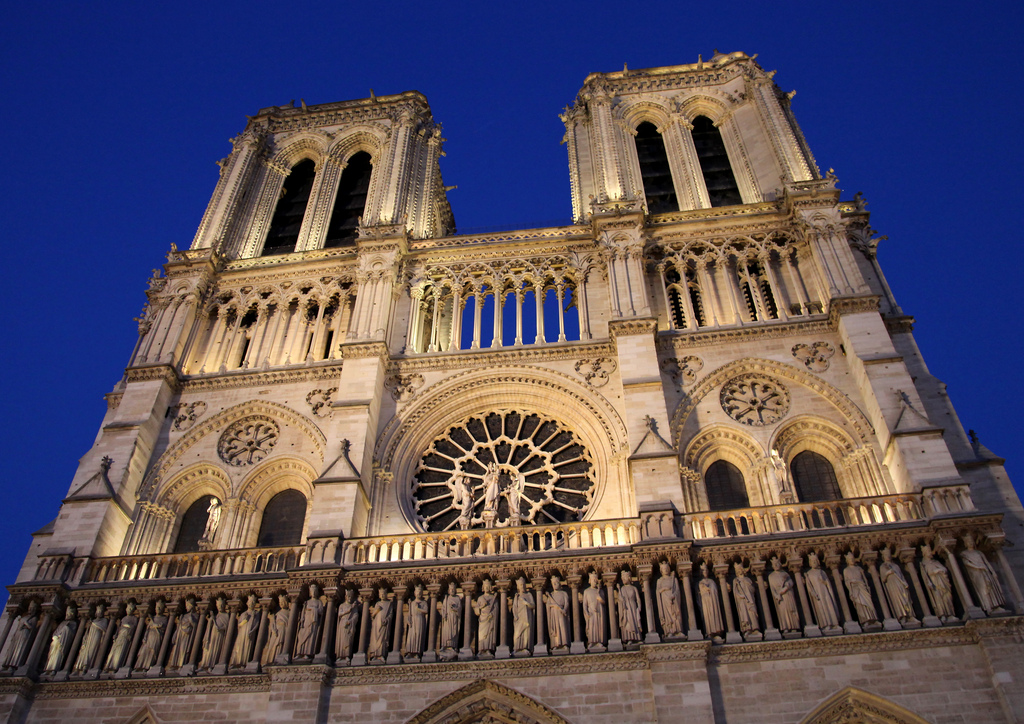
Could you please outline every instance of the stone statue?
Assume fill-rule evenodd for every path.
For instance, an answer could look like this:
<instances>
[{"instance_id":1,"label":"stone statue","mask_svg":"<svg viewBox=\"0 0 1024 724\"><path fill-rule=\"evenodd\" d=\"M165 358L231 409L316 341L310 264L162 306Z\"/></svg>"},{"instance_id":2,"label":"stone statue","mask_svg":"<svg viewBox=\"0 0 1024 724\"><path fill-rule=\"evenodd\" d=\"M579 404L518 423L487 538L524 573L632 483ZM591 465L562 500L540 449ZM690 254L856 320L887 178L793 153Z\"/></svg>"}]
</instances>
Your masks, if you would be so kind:
<instances>
[{"instance_id":1,"label":"stone statue","mask_svg":"<svg viewBox=\"0 0 1024 724\"><path fill-rule=\"evenodd\" d=\"M458 523L460 529L465 530L471 528L474 502L472 491L469 484L467 475L459 469L448 482L448 486L452 493L453 504L459 512Z\"/></svg>"},{"instance_id":2,"label":"stone statue","mask_svg":"<svg viewBox=\"0 0 1024 724\"><path fill-rule=\"evenodd\" d=\"M354 637L358 634L361 610L361 604L356 599L355 590L346 588L344 600L339 606L338 611L337 629L335 647L336 658L346 660L351 659Z\"/></svg>"},{"instance_id":3,"label":"stone statue","mask_svg":"<svg viewBox=\"0 0 1024 724\"><path fill-rule=\"evenodd\" d=\"M756 591L754 583L747 575L748 569L738 560L734 565L735 577L731 585L739 622L740 633L747 634L759 630L759 621L756 600Z\"/></svg>"},{"instance_id":4,"label":"stone statue","mask_svg":"<svg viewBox=\"0 0 1024 724\"><path fill-rule=\"evenodd\" d=\"M849 551L845 555L847 565L843 572L843 577L850 599L853 603L858 620L862 627L875 627L879 625L877 611L874 605L869 585L863 570L857 563L853 552Z\"/></svg>"},{"instance_id":5,"label":"stone statue","mask_svg":"<svg viewBox=\"0 0 1024 724\"><path fill-rule=\"evenodd\" d=\"M769 585L776 608L779 628L783 633L799 631L801 627L795 592L795 586L792 578L788 572L782 570L781 560L777 556L773 556L771 560L773 571L769 576Z\"/></svg>"},{"instance_id":6,"label":"stone statue","mask_svg":"<svg viewBox=\"0 0 1024 724\"><path fill-rule=\"evenodd\" d=\"M588 648L592 652L601 652L606 650L604 640L605 620L605 607L606 601L604 592L601 587L597 571L590 571L589 576L589 585L582 595L582 604Z\"/></svg>"},{"instance_id":7,"label":"stone statue","mask_svg":"<svg viewBox=\"0 0 1024 724\"><path fill-rule=\"evenodd\" d=\"M785 463L781 458L778 450L773 448L770 453L770 461L779 496L779 500L783 503L791 503L796 502L796 498L791 483L788 469Z\"/></svg>"},{"instance_id":8,"label":"stone statue","mask_svg":"<svg viewBox=\"0 0 1024 724\"><path fill-rule=\"evenodd\" d=\"M561 580L558 575L551 575L552 592L542 594L542 599L545 605L547 616L547 629L552 652L567 652L570 645L569 620L570 600L566 591L562 589Z\"/></svg>"},{"instance_id":9,"label":"stone statue","mask_svg":"<svg viewBox=\"0 0 1024 724\"><path fill-rule=\"evenodd\" d=\"M316 583L311 583L309 587L309 598L306 602L301 613L296 637L295 652L296 658L304 660L312 659L316 652L317 645L323 625L325 608L319 587Z\"/></svg>"},{"instance_id":10,"label":"stone statue","mask_svg":"<svg viewBox=\"0 0 1024 724\"><path fill-rule=\"evenodd\" d=\"M3 654L3 658L0 662L0 668L16 669L22 665L29 652L34 638L36 627L38 623L39 604L34 600L29 603L25 613L16 618L10 630L8 642Z\"/></svg>"},{"instance_id":11,"label":"stone statue","mask_svg":"<svg viewBox=\"0 0 1024 724\"><path fill-rule=\"evenodd\" d=\"M447 594L442 600L437 603L437 608L440 613L441 619L440 635L438 644L439 658L443 661L448 661L456 658L460 647L459 638L462 616L462 599L457 593L455 582L449 582Z\"/></svg>"},{"instance_id":12,"label":"stone statue","mask_svg":"<svg viewBox=\"0 0 1024 724\"><path fill-rule=\"evenodd\" d=\"M367 661L384 663L388 650L388 632L394 613L394 606L392 601L388 599L388 592L386 587L380 586L378 590L378 600L373 606L370 613L371 621L371 630L367 656Z\"/></svg>"},{"instance_id":13,"label":"stone statue","mask_svg":"<svg viewBox=\"0 0 1024 724\"><path fill-rule=\"evenodd\" d=\"M921 566L925 587L929 594L935 614L943 624L957 621L955 612L950 581L947 569L942 563L934 558L934 552L928 544L924 544L921 549L922 560Z\"/></svg>"},{"instance_id":14,"label":"stone statue","mask_svg":"<svg viewBox=\"0 0 1024 724\"><path fill-rule=\"evenodd\" d=\"M208 516L205 528L200 540L212 543L215 535L220 523L222 512L222 505L218 498L212 497L209 505L207 511Z\"/></svg>"},{"instance_id":15,"label":"stone statue","mask_svg":"<svg viewBox=\"0 0 1024 724\"><path fill-rule=\"evenodd\" d=\"M670 564L663 560L660 564L660 571L661 575L656 585L656 591L659 619L663 635L667 638L683 636L682 625L680 589L678 580L672 573Z\"/></svg>"},{"instance_id":16,"label":"stone statue","mask_svg":"<svg viewBox=\"0 0 1024 724\"><path fill-rule=\"evenodd\" d=\"M473 610L477 617L477 653L478 657L488 658L492 656L497 645L497 632L499 599L493 592L493 585L490 579L485 579L482 584L482 592L472 604Z\"/></svg>"},{"instance_id":17,"label":"stone statue","mask_svg":"<svg viewBox=\"0 0 1024 724\"><path fill-rule=\"evenodd\" d=\"M525 578L521 577L516 580L517 591L513 599L509 604L513 618L513 651L519 655L530 655L531 632L533 625L536 605L532 593L526 590L526 583Z\"/></svg>"},{"instance_id":18,"label":"stone statue","mask_svg":"<svg viewBox=\"0 0 1024 724\"><path fill-rule=\"evenodd\" d=\"M104 668L107 672L115 672L127 664L131 646L138 623L138 618L135 614L137 607L134 601L129 600L126 605L125 615L119 621Z\"/></svg>"},{"instance_id":19,"label":"stone statue","mask_svg":"<svg viewBox=\"0 0 1024 724\"><path fill-rule=\"evenodd\" d=\"M824 632L831 633L841 631L834 594L826 572L821 569L820 561L816 553L812 551L808 556L808 563L810 568L805 575L807 590L818 626Z\"/></svg>"},{"instance_id":20,"label":"stone statue","mask_svg":"<svg viewBox=\"0 0 1024 724\"><path fill-rule=\"evenodd\" d=\"M197 668L204 670L211 670L218 664L230 621L230 615L226 610L226 599L220 595L215 601L215 610L207 612L207 621L202 648L202 654Z\"/></svg>"},{"instance_id":21,"label":"stone statue","mask_svg":"<svg viewBox=\"0 0 1024 724\"><path fill-rule=\"evenodd\" d=\"M703 561L700 566L702 577L698 584L698 590L700 605L705 625L707 636L715 642L720 643L724 640L722 634L726 631L720 608L720 598L718 585L711 576L707 564Z\"/></svg>"},{"instance_id":22,"label":"stone statue","mask_svg":"<svg viewBox=\"0 0 1024 724\"><path fill-rule=\"evenodd\" d=\"M963 538L966 549L960 554L980 603L981 607L988 615L1007 612L1003 607L1005 601L1000 584L995 572L984 553L976 549L973 536L968 533Z\"/></svg>"},{"instance_id":23,"label":"stone statue","mask_svg":"<svg viewBox=\"0 0 1024 724\"><path fill-rule=\"evenodd\" d=\"M59 671L64 662L65 657L78 629L77 610L76 604L72 601L67 604L63 621L56 627L52 635L47 657L43 668L44 672L55 672Z\"/></svg>"},{"instance_id":24,"label":"stone statue","mask_svg":"<svg viewBox=\"0 0 1024 724\"><path fill-rule=\"evenodd\" d=\"M246 609L236 615L236 637L232 647L229 663L230 668L243 668L251 661L257 641L261 618L261 614L258 607L256 594L250 594L247 598Z\"/></svg>"},{"instance_id":25,"label":"stone statue","mask_svg":"<svg viewBox=\"0 0 1024 724\"><path fill-rule=\"evenodd\" d=\"M512 480L505 490L505 494L509 507L509 525L518 527L521 523L521 515L520 504L525 487L526 482L524 474L517 470Z\"/></svg>"},{"instance_id":26,"label":"stone statue","mask_svg":"<svg viewBox=\"0 0 1024 724\"><path fill-rule=\"evenodd\" d=\"M93 667L93 661L97 656L110 622L105 615L105 605L101 602L96 604L93 616L84 635L73 669L75 673L81 674Z\"/></svg>"},{"instance_id":27,"label":"stone statue","mask_svg":"<svg viewBox=\"0 0 1024 724\"><path fill-rule=\"evenodd\" d=\"M415 661L420 659L424 650L428 629L429 604L424 598L424 587L418 583L414 588L414 595L407 605L407 612L404 619L405 628L401 653L406 661ZM485 580L485 584L490 582Z\"/></svg>"},{"instance_id":28,"label":"stone statue","mask_svg":"<svg viewBox=\"0 0 1024 724\"><path fill-rule=\"evenodd\" d=\"M194 637L199 619L198 614L195 610L195 601L194 597L188 597L185 602L186 611L176 619L176 623L173 646L167 666L168 669L178 669L188 663Z\"/></svg>"},{"instance_id":29,"label":"stone statue","mask_svg":"<svg viewBox=\"0 0 1024 724\"><path fill-rule=\"evenodd\" d=\"M154 614L146 618L142 642L135 660L134 671L146 671L156 664L159 655L164 633L168 622L168 617L165 613L166 605L162 599L157 599L154 608Z\"/></svg>"},{"instance_id":30,"label":"stone statue","mask_svg":"<svg viewBox=\"0 0 1024 724\"><path fill-rule=\"evenodd\" d=\"M261 664L266 665L273 664L278 655L283 652L286 641L290 606L286 594L278 594L278 610L270 618L268 624L268 636L261 657Z\"/></svg>"},{"instance_id":31,"label":"stone statue","mask_svg":"<svg viewBox=\"0 0 1024 724\"><path fill-rule=\"evenodd\" d=\"M483 512L490 513L496 516L498 504L500 496L500 474L496 463L492 462L488 464L484 477L483 475L484 495L484 501Z\"/></svg>"},{"instance_id":32,"label":"stone statue","mask_svg":"<svg viewBox=\"0 0 1024 724\"><path fill-rule=\"evenodd\" d=\"M631 572L623 569L620 573L620 584L617 590L618 616L621 641L625 644L638 643L643 639L640 609L640 600L638 591L631 581Z\"/></svg>"},{"instance_id":33,"label":"stone statue","mask_svg":"<svg viewBox=\"0 0 1024 724\"><path fill-rule=\"evenodd\" d=\"M883 561L879 566L879 573L893 616L902 623L916 622L908 584L898 564L892 560L892 554L889 548L885 547L881 552Z\"/></svg>"}]
</instances>

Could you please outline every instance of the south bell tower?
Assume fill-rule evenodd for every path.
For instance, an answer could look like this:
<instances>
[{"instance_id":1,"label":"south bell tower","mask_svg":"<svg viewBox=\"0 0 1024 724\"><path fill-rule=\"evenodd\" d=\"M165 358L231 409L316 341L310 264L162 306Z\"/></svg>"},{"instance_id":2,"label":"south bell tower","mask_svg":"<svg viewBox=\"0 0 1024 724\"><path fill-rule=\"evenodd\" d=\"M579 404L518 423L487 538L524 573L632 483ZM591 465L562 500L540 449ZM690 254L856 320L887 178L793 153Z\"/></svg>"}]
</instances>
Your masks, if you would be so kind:
<instances>
[{"instance_id":1,"label":"south bell tower","mask_svg":"<svg viewBox=\"0 0 1024 724\"><path fill-rule=\"evenodd\" d=\"M1024 605L1017 579L1024 516L999 459L965 434L941 383L930 375L875 257L878 240L861 197L842 202L833 174L821 175L782 92L751 56L719 53L690 65L592 74L564 114L574 223L563 227L457 235L439 168L443 139L423 96L415 92L321 105L263 108L235 140L191 248L173 251L150 281L138 342L55 521L36 534L4 615L0 656L0 702L41 719L57 708L85 721L102 716L111 699L145 700L158 718L191 706L230 709L244 696L246 719L327 721L382 701L398 720L445 722L444 712L515 712L521 721L671 721L683 707L698 722L793 718L792 702L736 667L783 658L807 688L807 711L881 711L936 718L960 706L963 716L1022 716L1020 633ZM961 702L906 694L892 666L943 687L956 675L971 694ZM632 704L609 714L596 697L611 686ZM880 667L832 665L852 650Z\"/></svg>"}]
</instances>

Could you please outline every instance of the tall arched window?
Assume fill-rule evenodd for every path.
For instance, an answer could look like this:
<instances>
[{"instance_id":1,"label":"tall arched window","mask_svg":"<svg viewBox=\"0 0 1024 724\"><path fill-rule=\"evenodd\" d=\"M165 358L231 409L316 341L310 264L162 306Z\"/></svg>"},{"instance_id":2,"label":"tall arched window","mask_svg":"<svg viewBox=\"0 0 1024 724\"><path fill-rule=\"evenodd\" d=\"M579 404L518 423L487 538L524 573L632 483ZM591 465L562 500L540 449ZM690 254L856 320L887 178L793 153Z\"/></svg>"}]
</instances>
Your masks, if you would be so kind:
<instances>
[{"instance_id":1,"label":"tall arched window","mask_svg":"<svg viewBox=\"0 0 1024 724\"><path fill-rule=\"evenodd\" d=\"M177 538L173 549L173 553L181 553L192 552L200 550L199 542L205 530L208 518L208 509L211 501L214 496L206 495L195 501L188 509L184 515L180 524Z\"/></svg>"},{"instance_id":2,"label":"tall arched window","mask_svg":"<svg viewBox=\"0 0 1024 724\"><path fill-rule=\"evenodd\" d=\"M299 235L312 187L315 174L315 163L307 159L296 165L284 182L263 249L262 255L266 256L293 252Z\"/></svg>"},{"instance_id":3,"label":"tall arched window","mask_svg":"<svg viewBox=\"0 0 1024 724\"><path fill-rule=\"evenodd\" d=\"M680 210L679 209L669 162L663 137L652 123L644 122L637 127L635 141L640 170L649 213L653 214Z\"/></svg>"},{"instance_id":4,"label":"tall arched window","mask_svg":"<svg viewBox=\"0 0 1024 724\"><path fill-rule=\"evenodd\" d=\"M360 218L364 213L372 169L371 158L368 153L360 151L351 157L341 175L324 246L326 248L355 245Z\"/></svg>"},{"instance_id":5,"label":"tall arched window","mask_svg":"<svg viewBox=\"0 0 1024 724\"><path fill-rule=\"evenodd\" d=\"M820 455L811 451L804 451L795 456L791 462L791 469L796 490L800 502L808 502L838 500L842 497L833 467L827 459Z\"/></svg>"},{"instance_id":6,"label":"tall arched window","mask_svg":"<svg viewBox=\"0 0 1024 724\"><path fill-rule=\"evenodd\" d=\"M709 118L701 115L694 119L691 133L712 208L713 207L743 204L720 131Z\"/></svg>"},{"instance_id":7,"label":"tall arched window","mask_svg":"<svg viewBox=\"0 0 1024 724\"><path fill-rule=\"evenodd\" d=\"M710 510L727 510L750 507L743 475L737 467L725 460L718 460L711 464L704 475Z\"/></svg>"},{"instance_id":8,"label":"tall arched window","mask_svg":"<svg viewBox=\"0 0 1024 724\"><path fill-rule=\"evenodd\" d=\"M307 504L306 498L301 492L294 490L287 490L275 495L268 503L264 511L257 542L257 547L280 547L300 544L305 520Z\"/></svg>"}]
</instances>

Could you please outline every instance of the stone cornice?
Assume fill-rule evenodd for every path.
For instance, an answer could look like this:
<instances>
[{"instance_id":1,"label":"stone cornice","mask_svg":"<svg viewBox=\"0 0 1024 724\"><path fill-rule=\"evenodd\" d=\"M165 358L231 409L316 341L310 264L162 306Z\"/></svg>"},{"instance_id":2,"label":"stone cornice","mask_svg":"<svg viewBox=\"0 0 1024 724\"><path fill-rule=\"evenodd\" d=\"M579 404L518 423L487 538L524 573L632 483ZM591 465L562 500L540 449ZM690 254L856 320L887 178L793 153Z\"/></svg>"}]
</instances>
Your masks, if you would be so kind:
<instances>
[{"instance_id":1,"label":"stone cornice","mask_svg":"<svg viewBox=\"0 0 1024 724\"><path fill-rule=\"evenodd\" d=\"M577 342L517 348L488 349L471 351L463 350L456 353L437 353L392 359L389 373L402 373L421 372L429 370L449 370L479 367L495 367L511 364L538 364L556 360L616 356L615 345L609 340L589 343Z\"/></svg>"},{"instance_id":2,"label":"stone cornice","mask_svg":"<svg viewBox=\"0 0 1024 724\"><path fill-rule=\"evenodd\" d=\"M432 249L487 245L507 244L511 242L523 242L561 240L566 242L570 240L577 241L591 236L591 226L566 226L519 230L502 231L410 241L409 248L410 252L426 251Z\"/></svg>"},{"instance_id":3,"label":"stone cornice","mask_svg":"<svg viewBox=\"0 0 1024 724\"><path fill-rule=\"evenodd\" d=\"M389 352L386 343L379 341L368 341L366 342L357 342L345 343L340 346L341 354L344 359L357 359L378 357L386 361L389 357Z\"/></svg>"},{"instance_id":4,"label":"stone cornice","mask_svg":"<svg viewBox=\"0 0 1024 724\"><path fill-rule=\"evenodd\" d=\"M880 297L876 295L866 295L862 296L834 298L830 300L828 317L830 325L834 328L838 328L839 317L844 315L868 312L878 312L880 303Z\"/></svg>"},{"instance_id":5,"label":"stone cornice","mask_svg":"<svg viewBox=\"0 0 1024 724\"><path fill-rule=\"evenodd\" d=\"M354 261L356 257L356 249L343 247L330 248L300 251L291 253L234 260L225 264L222 272L227 273L271 267L276 270L285 267L291 267L296 264L327 261L336 262L340 260L349 261ZM289 272L294 276L294 271Z\"/></svg>"},{"instance_id":6,"label":"stone cornice","mask_svg":"<svg viewBox=\"0 0 1024 724\"><path fill-rule=\"evenodd\" d=\"M657 333L657 318L645 317L643 318L610 320L608 324L609 331L613 339L620 337L649 334Z\"/></svg>"},{"instance_id":7,"label":"stone cornice","mask_svg":"<svg viewBox=\"0 0 1024 724\"><path fill-rule=\"evenodd\" d=\"M271 677L267 675L233 675L229 676L187 678L177 677L146 679L103 679L91 681L45 682L36 685L33 693L34 699L80 699L102 697L156 696L182 694L220 694L264 692L270 690Z\"/></svg>"},{"instance_id":8,"label":"stone cornice","mask_svg":"<svg viewBox=\"0 0 1024 724\"><path fill-rule=\"evenodd\" d=\"M171 366L160 364L158 365L145 365L127 368L125 372L125 381L129 383L155 381L163 381L175 388L178 384L179 380L176 372Z\"/></svg>"},{"instance_id":9,"label":"stone cornice","mask_svg":"<svg viewBox=\"0 0 1024 724\"><path fill-rule=\"evenodd\" d=\"M180 384L181 395L206 391L239 388L254 388L267 385L299 383L337 378L340 374L343 365L342 361L334 361L328 364L322 364L315 366L306 366L296 369L280 369L224 373L187 377Z\"/></svg>"},{"instance_id":10,"label":"stone cornice","mask_svg":"<svg viewBox=\"0 0 1024 724\"><path fill-rule=\"evenodd\" d=\"M659 331L657 342L659 349L666 352L687 350L691 348L732 344L742 340L758 341L768 338L780 338L822 334L834 331L834 327L822 314L797 320L756 323L739 327L702 329L694 332L682 331Z\"/></svg>"}]
</instances>

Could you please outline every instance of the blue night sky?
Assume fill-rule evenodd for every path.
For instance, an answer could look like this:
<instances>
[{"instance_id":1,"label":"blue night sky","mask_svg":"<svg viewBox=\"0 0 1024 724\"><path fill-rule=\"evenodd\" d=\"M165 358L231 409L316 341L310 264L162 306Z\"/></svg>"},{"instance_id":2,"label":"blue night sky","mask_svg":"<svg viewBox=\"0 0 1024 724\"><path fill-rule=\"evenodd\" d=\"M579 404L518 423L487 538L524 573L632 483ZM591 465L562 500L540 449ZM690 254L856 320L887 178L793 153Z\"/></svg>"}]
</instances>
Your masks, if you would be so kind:
<instances>
[{"instance_id":1,"label":"blue night sky","mask_svg":"<svg viewBox=\"0 0 1024 724\"><path fill-rule=\"evenodd\" d=\"M188 248L233 137L260 108L305 99L308 105L418 89L425 94L448 139L441 168L459 228L564 224L571 216L567 161L558 114L592 72L688 63L720 51L753 53L784 90L798 89L793 108L823 172L834 167L846 199L862 190L883 241L880 259L903 310L917 318L916 337L933 373L945 380L963 423L996 453L1007 457L1010 476L1024 482L1019 420L1021 336L1019 189L1010 182L1024 165L1020 128L1023 12L1019 3L685 3L651 1L644 3L329 3L9 3L0 30L0 59L7 169L2 178L4 340L0 487L5 501L0 548L0 584L12 583L34 532L55 516L78 462L93 442L106 405L102 397L117 382L134 344L147 278L172 244Z\"/></svg>"}]
</instances>

